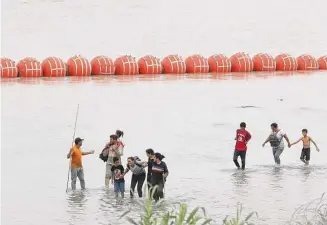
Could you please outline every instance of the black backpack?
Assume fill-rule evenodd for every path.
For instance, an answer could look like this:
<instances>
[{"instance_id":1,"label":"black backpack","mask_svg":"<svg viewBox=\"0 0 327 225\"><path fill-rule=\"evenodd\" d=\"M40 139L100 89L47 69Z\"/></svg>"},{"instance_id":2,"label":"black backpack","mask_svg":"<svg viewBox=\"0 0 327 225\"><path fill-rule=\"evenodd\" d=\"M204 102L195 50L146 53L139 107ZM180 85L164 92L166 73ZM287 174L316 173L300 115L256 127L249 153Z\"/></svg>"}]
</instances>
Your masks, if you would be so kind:
<instances>
[{"instance_id":1,"label":"black backpack","mask_svg":"<svg viewBox=\"0 0 327 225\"><path fill-rule=\"evenodd\" d=\"M99 154L99 158L105 162L109 161L108 160L108 156L104 156L103 153L105 149L106 151L106 148L102 150L101 154Z\"/></svg>"}]
</instances>

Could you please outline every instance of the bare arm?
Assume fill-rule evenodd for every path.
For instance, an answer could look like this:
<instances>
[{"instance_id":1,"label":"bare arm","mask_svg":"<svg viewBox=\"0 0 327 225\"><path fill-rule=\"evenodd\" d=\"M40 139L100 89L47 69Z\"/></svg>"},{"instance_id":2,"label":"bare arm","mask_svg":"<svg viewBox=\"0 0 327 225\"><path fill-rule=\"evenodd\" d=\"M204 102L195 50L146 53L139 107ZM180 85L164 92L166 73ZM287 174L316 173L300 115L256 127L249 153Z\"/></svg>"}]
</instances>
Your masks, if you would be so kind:
<instances>
[{"instance_id":1,"label":"bare arm","mask_svg":"<svg viewBox=\"0 0 327 225\"><path fill-rule=\"evenodd\" d=\"M82 155L85 155L94 154L95 151L93 149L92 151L84 152L82 152Z\"/></svg>"},{"instance_id":2,"label":"bare arm","mask_svg":"<svg viewBox=\"0 0 327 225\"><path fill-rule=\"evenodd\" d=\"M72 154L72 147L67 155L67 159L70 159Z\"/></svg>"},{"instance_id":3,"label":"bare arm","mask_svg":"<svg viewBox=\"0 0 327 225\"><path fill-rule=\"evenodd\" d=\"M300 139L290 145L295 145L296 144L302 140L302 138L300 138Z\"/></svg>"},{"instance_id":4,"label":"bare arm","mask_svg":"<svg viewBox=\"0 0 327 225\"><path fill-rule=\"evenodd\" d=\"M262 146L264 147L267 142L269 142L270 138L269 135L265 141Z\"/></svg>"},{"instance_id":5,"label":"bare arm","mask_svg":"<svg viewBox=\"0 0 327 225\"><path fill-rule=\"evenodd\" d=\"M287 135L286 134L283 136L284 138L287 142L290 148L291 144Z\"/></svg>"},{"instance_id":6,"label":"bare arm","mask_svg":"<svg viewBox=\"0 0 327 225\"><path fill-rule=\"evenodd\" d=\"M312 141L312 142L315 146L317 151L319 152L320 151L318 147L317 146L317 145L311 137L310 136L310 141Z\"/></svg>"}]
</instances>

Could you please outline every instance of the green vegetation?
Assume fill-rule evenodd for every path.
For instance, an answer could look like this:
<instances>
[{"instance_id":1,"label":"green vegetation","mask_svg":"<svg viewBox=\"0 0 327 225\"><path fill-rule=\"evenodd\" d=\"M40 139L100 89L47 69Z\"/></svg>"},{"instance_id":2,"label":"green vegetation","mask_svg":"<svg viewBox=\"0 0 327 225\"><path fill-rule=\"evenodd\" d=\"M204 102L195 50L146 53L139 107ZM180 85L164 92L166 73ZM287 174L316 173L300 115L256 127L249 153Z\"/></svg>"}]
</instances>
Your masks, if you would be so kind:
<instances>
[{"instance_id":1,"label":"green vegetation","mask_svg":"<svg viewBox=\"0 0 327 225\"><path fill-rule=\"evenodd\" d=\"M211 218L207 217L206 212L204 208L197 207L191 210L189 210L188 204L173 203L163 210L164 205L162 199L155 203L153 201L153 195L155 188L149 192L148 196L144 201L136 200L137 203L142 210L138 219L134 219L129 216L131 210L129 210L122 215L121 218L127 220L130 224L137 225L206 225L213 224L232 225L254 225L253 217L259 218L257 212L252 212L244 218L242 216L242 205L238 203L235 217L231 219L228 215L224 220L214 222ZM312 201L296 210L291 219L286 225L327 225L327 202L323 194L320 198Z\"/></svg>"}]
</instances>

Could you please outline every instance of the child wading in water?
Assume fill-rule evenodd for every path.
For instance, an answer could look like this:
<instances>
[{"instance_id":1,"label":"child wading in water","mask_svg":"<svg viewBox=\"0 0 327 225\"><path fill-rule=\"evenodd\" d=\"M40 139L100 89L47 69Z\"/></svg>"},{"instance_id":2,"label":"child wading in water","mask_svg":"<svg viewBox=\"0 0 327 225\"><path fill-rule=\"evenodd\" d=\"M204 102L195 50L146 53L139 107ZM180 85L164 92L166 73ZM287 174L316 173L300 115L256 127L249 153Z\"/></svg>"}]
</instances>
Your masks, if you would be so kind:
<instances>
[{"instance_id":1,"label":"child wading in water","mask_svg":"<svg viewBox=\"0 0 327 225\"><path fill-rule=\"evenodd\" d=\"M301 141L303 142L303 148L301 153L300 160L306 164L307 165L309 165L310 157L310 147L311 141L315 146L317 151L319 152L319 150L316 144L311 137L307 136L308 131L307 129L303 129L302 132L303 137L302 137L297 141L291 144L291 146L296 144Z\"/></svg>"},{"instance_id":2,"label":"child wading in water","mask_svg":"<svg viewBox=\"0 0 327 225\"><path fill-rule=\"evenodd\" d=\"M113 171L114 183L114 191L117 198L118 196L118 194L120 191L122 199L124 197L125 187L124 172L124 168L120 163L120 161L118 157L114 157L113 160L114 164L111 168L112 173Z\"/></svg>"}]
</instances>

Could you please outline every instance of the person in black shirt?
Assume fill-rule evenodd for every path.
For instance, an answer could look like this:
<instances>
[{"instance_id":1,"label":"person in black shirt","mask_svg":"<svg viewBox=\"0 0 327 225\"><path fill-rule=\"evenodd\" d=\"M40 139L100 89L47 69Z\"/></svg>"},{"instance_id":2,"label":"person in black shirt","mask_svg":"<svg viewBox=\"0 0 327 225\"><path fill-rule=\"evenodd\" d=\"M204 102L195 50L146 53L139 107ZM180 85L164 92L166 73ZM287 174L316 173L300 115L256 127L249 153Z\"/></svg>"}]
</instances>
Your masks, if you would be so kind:
<instances>
[{"instance_id":1,"label":"person in black shirt","mask_svg":"<svg viewBox=\"0 0 327 225\"><path fill-rule=\"evenodd\" d=\"M163 192L165 181L168 175L168 169L166 163L161 160L165 157L159 153L155 153L154 161L152 165L151 179L151 183L152 187L156 187L154 194L153 192L153 197L155 201L158 201L159 199L164 197L164 193Z\"/></svg>"},{"instance_id":2,"label":"person in black shirt","mask_svg":"<svg viewBox=\"0 0 327 225\"><path fill-rule=\"evenodd\" d=\"M114 184L114 191L117 198L118 196L119 191L121 193L121 197L124 198L125 187L124 172L124 168L120 163L120 161L118 157L114 157L113 160L114 164L111 168L112 174L113 172Z\"/></svg>"},{"instance_id":3,"label":"person in black shirt","mask_svg":"<svg viewBox=\"0 0 327 225\"><path fill-rule=\"evenodd\" d=\"M151 182L152 166L154 161L154 157L155 157L153 149L147 149L146 152L148 159L148 160L147 164L146 164L148 168L147 177L147 185L149 191L151 187Z\"/></svg>"}]
</instances>

